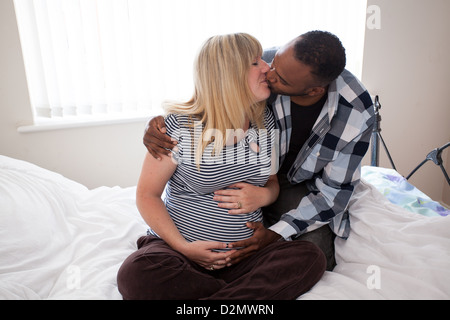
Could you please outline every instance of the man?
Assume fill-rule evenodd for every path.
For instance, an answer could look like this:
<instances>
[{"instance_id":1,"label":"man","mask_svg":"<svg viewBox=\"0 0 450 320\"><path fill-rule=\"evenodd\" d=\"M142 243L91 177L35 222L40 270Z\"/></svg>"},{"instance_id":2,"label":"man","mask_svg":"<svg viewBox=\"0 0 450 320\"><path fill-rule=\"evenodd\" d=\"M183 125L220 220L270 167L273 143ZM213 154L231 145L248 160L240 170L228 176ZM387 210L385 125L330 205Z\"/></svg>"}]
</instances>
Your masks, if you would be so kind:
<instances>
[{"instance_id":1,"label":"man","mask_svg":"<svg viewBox=\"0 0 450 320\"><path fill-rule=\"evenodd\" d=\"M279 49L275 55L275 50L266 51L264 59L272 61L271 68L266 76L273 95L268 104L275 116L280 135L280 168L278 174L280 185L280 195L275 203L264 209L265 226L259 223L249 223L248 227L255 230L252 238L233 244L233 246L242 248L231 257L230 263L234 264L247 257L269 244L280 239L294 239L311 241L318 245L324 252L327 258L327 269L332 270L335 264L334 255L334 237L347 238L351 229L347 208L355 186L359 182L361 161L367 151L374 122L373 104L369 94L362 84L349 72L345 69L346 60L345 51L339 39L330 33L321 31L311 31L300 36ZM156 158L154 148L156 131L164 126L163 122L161 118L151 121L143 143ZM239 196L239 190L225 190L216 192L216 200L230 203ZM165 148L173 148L167 141L158 145ZM241 209L242 203L238 202Z\"/></svg>"}]
</instances>

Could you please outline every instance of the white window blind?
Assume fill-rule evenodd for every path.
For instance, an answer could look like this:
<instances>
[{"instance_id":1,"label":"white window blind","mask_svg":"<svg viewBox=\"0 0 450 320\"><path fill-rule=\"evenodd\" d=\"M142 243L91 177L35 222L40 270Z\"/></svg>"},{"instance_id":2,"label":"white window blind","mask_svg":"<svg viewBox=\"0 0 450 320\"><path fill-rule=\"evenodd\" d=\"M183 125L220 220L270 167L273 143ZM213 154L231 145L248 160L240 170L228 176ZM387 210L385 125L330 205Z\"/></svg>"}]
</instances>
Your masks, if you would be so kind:
<instances>
[{"instance_id":1,"label":"white window blind","mask_svg":"<svg viewBox=\"0 0 450 320\"><path fill-rule=\"evenodd\" d=\"M31 99L36 119L45 118L77 117L84 115L144 115L161 114L160 103L166 99L189 99L192 92L192 67L194 58L203 41L212 35L235 32L247 32L258 38L264 47L280 46L299 35L310 30L326 30L338 35L346 48L348 61L347 68L358 76L361 72L367 1L357 0L279 0L275 1L259 0L15 0L17 14Z\"/></svg>"}]
</instances>

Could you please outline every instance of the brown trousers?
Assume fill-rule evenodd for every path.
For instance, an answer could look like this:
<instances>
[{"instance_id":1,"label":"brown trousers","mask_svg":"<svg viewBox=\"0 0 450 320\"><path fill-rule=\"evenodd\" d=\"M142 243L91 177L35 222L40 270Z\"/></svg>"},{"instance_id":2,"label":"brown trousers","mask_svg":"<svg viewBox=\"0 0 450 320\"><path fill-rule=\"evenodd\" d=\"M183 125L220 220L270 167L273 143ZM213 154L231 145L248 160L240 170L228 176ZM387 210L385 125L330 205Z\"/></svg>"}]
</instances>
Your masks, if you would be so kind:
<instances>
[{"instance_id":1,"label":"brown trousers","mask_svg":"<svg viewBox=\"0 0 450 320\"><path fill-rule=\"evenodd\" d=\"M289 242L283 241L275 242L246 259L235 265L214 271L209 271L199 266L169 246L161 239L151 236L143 236L138 241L138 250L132 254L125 260L118 273L118 288L124 299L129 300L195 300L199 299L222 300L293 300L310 289L322 276L326 267L326 260L321 250L314 244L304 241L295 241Z\"/></svg>"}]
</instances>

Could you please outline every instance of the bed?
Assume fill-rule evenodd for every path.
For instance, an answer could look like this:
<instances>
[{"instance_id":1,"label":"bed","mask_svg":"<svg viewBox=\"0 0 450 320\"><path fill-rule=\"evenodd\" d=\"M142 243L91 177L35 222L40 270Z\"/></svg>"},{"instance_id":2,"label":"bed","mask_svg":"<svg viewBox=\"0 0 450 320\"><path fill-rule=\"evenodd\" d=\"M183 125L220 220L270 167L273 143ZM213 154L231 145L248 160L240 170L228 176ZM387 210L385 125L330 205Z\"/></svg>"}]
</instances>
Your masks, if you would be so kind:
<instances>
[{"instance_id":1,"label":"bed","mask_svg":"<svg viewBox=\"0 0 450 320\"><path fill-rule=\"evenodd\" d=\"M121 299L116 282L117 271L124 259L136 249L136 239L145 233L147 228L135 207L135 188L103 187L91 190L76 182L27 162L0 155L0 299ZM336 252L337 266L333 272L326 272L321 280L308 292L299 298L304 300L313 299L450 299L450 212L422 194L413 196L416 200L413 206L407 198L411 195L411 187L393 170L364 166L362 181L357 188L349 206L352 230L347 241L336 239ZM404 192L401 203L392 203L389 199L399 199L395 192Z\"/></svg>"}]
</instances>

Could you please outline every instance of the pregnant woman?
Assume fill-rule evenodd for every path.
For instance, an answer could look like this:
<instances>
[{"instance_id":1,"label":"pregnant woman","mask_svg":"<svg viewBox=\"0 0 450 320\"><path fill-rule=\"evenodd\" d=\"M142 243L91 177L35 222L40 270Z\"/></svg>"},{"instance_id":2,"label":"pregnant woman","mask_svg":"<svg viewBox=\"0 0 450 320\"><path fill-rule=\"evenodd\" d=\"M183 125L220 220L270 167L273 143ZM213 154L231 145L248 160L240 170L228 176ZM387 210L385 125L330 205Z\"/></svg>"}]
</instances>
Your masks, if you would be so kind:
<instances>
[{"instance_id":1,"label":"pregnant woman","mask_svg":"<svg viewBox=\"0 0 450 320\"><path fill-rule=\"evenodd\" d=\"M230 265L229 258L238 248L233 248L233 242L248 238L253 234L254 224L262 222L262 213L260 208L243 207L240 201L218 206L213 193L219 189L236 188L234 184L244 181L247 189L259 195L264 205L268 205L276 200L279 190L274 159L277 154L274 150L276 138L273 115L265 106L265 101L271 93L265 76L270 67L261 59L262 47L255 38L247 34L238 33L213 37L207 40L199 52L194 69L194 95L188 102L165 102L167 133L179 142L171 157L164 156L158 161L147 153L137 188L137 206L142 216L149 226L148 235L138 239L138 250L125 260L118 273L118 287L124 299L294 299L312 287L321 277L325 269L325 259L320 249L308 242L275 242L235 265ZM165 199L160 198L165 189Z\"/></svg>"}]
</instances>

